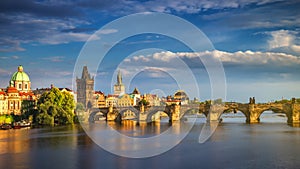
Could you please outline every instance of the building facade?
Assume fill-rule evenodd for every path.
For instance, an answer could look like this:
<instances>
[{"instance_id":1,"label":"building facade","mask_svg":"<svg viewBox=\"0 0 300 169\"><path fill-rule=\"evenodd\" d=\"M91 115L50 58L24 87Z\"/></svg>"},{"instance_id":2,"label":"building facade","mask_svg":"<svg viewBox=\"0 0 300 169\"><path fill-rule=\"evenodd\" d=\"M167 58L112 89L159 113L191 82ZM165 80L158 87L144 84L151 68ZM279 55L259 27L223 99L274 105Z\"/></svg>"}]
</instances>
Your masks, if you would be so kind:
<instances>
[{"instance_id":1,"label":"building facade","mask_svg":"<svg viewBox=\"0 0 300 169\"><path fill-rule=\"evenodd\" d=\"M95 91L94 96L96 99L97 107L100 108L106 107L106 98L104 93L100 91Z\"/></svg>"},{"instance_id":2,"label":"building facade","mask_svg":"<svg viewBox=\"0 0 300 169\"><path fill-rule=\"evenodd\" d=\"M35 106L36 102L36 97L33 92L32 94L31 88L31 84L29 76L23 71L23 67L21 65L18 67L18 71L13 74L9 82L9 87L8 87L4 90L0 91L0 115L7 114L21 115L22 111L22 110L26 109L30 106Z\"/></svg>"}]
</instances>

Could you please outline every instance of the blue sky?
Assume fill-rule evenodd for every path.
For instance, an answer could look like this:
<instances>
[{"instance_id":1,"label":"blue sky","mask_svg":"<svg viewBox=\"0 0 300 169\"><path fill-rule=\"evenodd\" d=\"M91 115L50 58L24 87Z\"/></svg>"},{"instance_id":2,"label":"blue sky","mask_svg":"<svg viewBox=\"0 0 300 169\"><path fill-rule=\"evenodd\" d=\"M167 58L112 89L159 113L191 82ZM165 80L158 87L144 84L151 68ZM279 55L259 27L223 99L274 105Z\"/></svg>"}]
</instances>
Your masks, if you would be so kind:
<instances>
[{"instance_id":1,"label":"blue sky","mask_svg":"<svg viewBox=\"0 0 300 169\"><path fill-rule=\"evenodd\" d=\"M134 87L138 87L141 92L158 92L168 95L178 89L178 81L167 72L174 70L183 71L180 66L176 67L176 60L181 59L186 63L195 75L200 92L200 100L210 99L211 95L211 86L207 72L197 57L210 57L218 59L223 63L227 85L226 100L231 101L239 101L246 102L250 96L255 96L257 101L269 101L283 98L300 97L300 58L300 41L299 37L300 25L300 2L296 0L287 1L275 0L225 0L198 0L154 0L150 1L118 0L91 0L63 1L51 0L47 1L17 0L1 0L0 5L0 87L6 87L11 75L17 70L17 66L22 64L25 70L30 76L33 88L49 87L51 83L59 87L72 87L73 70L77 58L85 43L98 29L116 19L135 13L161 12L178 16L192 23L206 35L214 46L215 50L195 52L191 51L187 46L169 37L155 34L138 35L125 39L111 49L103 61L105 64L99 68L96 74L96 89L110 94L116 70L122 69L124 81L127 85L127 91L132 91ZM121 30L117 28L102 31L98 38L112 35ZM137 74L133 73L131 68L140 67L146 68ZM197 96L187 87L188 94L192 97ZM170 31L178 28L172 27ZM188 86L188 82L184 82Z\"/></svg>"}]
</instances>

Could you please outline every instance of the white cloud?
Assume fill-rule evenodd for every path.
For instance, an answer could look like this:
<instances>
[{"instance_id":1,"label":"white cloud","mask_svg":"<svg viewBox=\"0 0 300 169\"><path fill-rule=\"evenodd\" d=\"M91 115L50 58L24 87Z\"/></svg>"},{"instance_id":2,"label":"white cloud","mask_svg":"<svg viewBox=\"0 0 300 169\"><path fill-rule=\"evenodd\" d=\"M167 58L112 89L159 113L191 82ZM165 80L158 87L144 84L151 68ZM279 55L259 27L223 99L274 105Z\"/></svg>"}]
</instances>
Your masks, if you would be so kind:
<instances>
[{"instance_id":1,"label":"white cloud","mask_svg":"<svg viewBox=\"0 0 300 169\"><path fill-rule=\"evenodd\" d=\"M135 61L139 61L140 60L144 62L147 62L151 60L147 57L142 55L138 55L140 56L134 56L132 59Z\"/></svg>"},{"instance_id":2,"label":"white cloud","mask_svg":"<svg viewBox=\"0 0 300 169\"><path fill-rule=\"evenodd\" d=\"M291 48L293 51L300 53L300 45L292 45Z\"/></svg>"},{"instance_id":3,"label":"white cloud","mask_svg":"<svg viewBox=\"0 0 300 169\"><path fill-rule=\"evenodd\" d=\"M166 62L170 61L170 60L175 58L177 57L176 53L175 53L168 51L162 51L164 52L154 53L153 55L153 59L162 61Z\"/></svg>"},{"instance_id":4,"label":"white cloud","mask_svg":"<svg viewBox=\"0 0 300 169\"><path fill-rule=\"evenodd\" d=\"M287 30L279 30L277 31L273 31L269 33L271 35L271 39L268 42L270 49L278 48L283 47L287 47L293 44L294 39L295 39L294 35L295 33L291 31Z\"/></svg>"},{"instance_id":5,"label":"white cloud","mask_svg":"<svg viewBox=\"0 0 300 169\"><path fill-rule=\"evenodd\" d=\"M102 29L104 30L100 30L96 33L99 34L110 34L118 32L118 30L116 29Z\"/></svg>"},{"instance_id":6,"label":"white cloud","mask_svg":"<svg viewBox=\"0 0 300 169\"><path fill-rule=\"evenodd\" d=\"M40 39L41 44L42 43L51 44L58 44L67 43L75 41L79 41L83 42L89 40L96 40L100 39L100 37L93 35L93 36L89 34L85 33L74 33L71 32L67 33L60 33L54 34L51 36Z\"/></svg>"},{"instance_id":7,"label":"white cloud","mask_svg":"<svg viewBox=\"0 0 300 169\"><path fill-rule=\"evenodd\" d=\"M4 56L0 57L0 59L16 59L14 60L21 58L19 56L15 55L14 55L10 57L6 56Z\"/></svg>"},{"instance_id":8,"label":"white cloud","mask_svg":"<svg viewBox=\"0 0 300 169\"><path fill-rule=\"evenodd\" d=\"M7 70L0 68L0 74L6 74L7 75L11 73Z\"/></svg>"},{"instance_id":9,"label":"white cloud","mask_svg":"<svg viewBox=\"0 0 300 169\"><path fill-rule=\"evenodd\" d=\"M47 60L53 62L62 62L65 57L63 56L54 56L45 58L42 59Z\"/></svg>"},{"instance_id":10,"label":"white cloud","mask_svg":"<svg viewBox=\"0 0 300 169\"><path fill-rule=\"evenodd\" d=\"M19 59L20 57L16 55L10 57L14 59Z\"/></svg>"},{"instance_id":11,"label":"white cloud","mask_svg":"<svg viewBox=\"0 0 300 169\"><path fill-rule=\"evenodd\" d=\"M273 64L285 66L286 65L300 64L300 59L296 56L284 53L268 52L256 52L248 50L246 51L228 52L216 50L212 51L196 52L179 52L175 53L168 51L158 52L151 55L143 56L144 55L135 56L131 58L127 58L125 62L128 62L140 64L142 60L146 60L153 63L153 65L160 61L165 66L169 65L173 66L171 62L177 58L186 59L193 59L198 58L205 57L209 56L219 60L224 63L254 65ZM148 63L149 66L152 63Z\"/></svg>"},{"instance_id":12,"label":"white cloud","mask_svg":"<svg viewBox=\"0 0 300 169\"><path fill-rule=\"evenodd\" d=\"M276 31L268 32L266 33L271 35L271 37L269 41L268 40L269 48L272 49L283 48L287 48L295 52L300 53L300 46L295 44L300 40L298 39L297 38L297 33L296 31L286 30L278 30Z\"/></svg>"}]
</instances>

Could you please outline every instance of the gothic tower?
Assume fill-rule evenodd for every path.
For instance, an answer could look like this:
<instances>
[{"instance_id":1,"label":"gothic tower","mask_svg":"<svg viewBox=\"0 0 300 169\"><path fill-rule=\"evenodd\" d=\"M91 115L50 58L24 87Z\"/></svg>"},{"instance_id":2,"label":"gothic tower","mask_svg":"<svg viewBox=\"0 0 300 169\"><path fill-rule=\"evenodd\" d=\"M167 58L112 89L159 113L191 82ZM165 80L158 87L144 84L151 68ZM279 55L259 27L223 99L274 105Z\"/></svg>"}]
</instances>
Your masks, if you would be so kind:
<instances>
[{"instance_id":1,"label":"gothic tower","mask_svg":"<svg viewBox=\"0 0 300 169\"><path fill-rule=\"evenodd\" d=\"M117 78L117 82L114 86L114 94L116 95L125 94L125 87L122 82L122 76L120 70L118 72Z\"/></svg>"},{"instance_id":2,"label":"gothic tower","mask_svg":"<svg viewBox=\"0 0 300 169\"><path fill-rule=\"evenodd\" d=\"M83 67L82 75L81 79L77 78L76 80L77 86L77 102L82 103L86 108L90 108L94 106L95 104L95 99L93 99L94 91L94 77L91 77L88 71L87 65Z\"/></svg>"}]
</instances>

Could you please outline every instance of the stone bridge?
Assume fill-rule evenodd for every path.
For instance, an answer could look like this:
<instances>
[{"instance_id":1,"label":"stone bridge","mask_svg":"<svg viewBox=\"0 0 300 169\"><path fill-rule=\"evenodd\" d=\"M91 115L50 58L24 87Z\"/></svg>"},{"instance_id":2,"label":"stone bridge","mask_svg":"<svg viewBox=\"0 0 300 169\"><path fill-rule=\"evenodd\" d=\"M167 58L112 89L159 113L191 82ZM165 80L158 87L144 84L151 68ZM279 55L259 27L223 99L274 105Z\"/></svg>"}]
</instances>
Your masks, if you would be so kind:
<instances>
[{"instance_id":1,"label":"stone bridge","mask_svg":"<svg viewBox=\"0 0 300 169\"><path fill-rule=\"evenodd\" d=\"M151 122L153 116L160 112L166 113L169 118L169 122L180 120L184 114L191 112L203 113L207 118L207 122L214 121L219 121L221 116L225 112L235 112L240 111L245 115L247 123L258 123L260 120L260 115L265 111L272 111L275 113L282 113L286 114L287 118L287 123L292 124L296 123L300 123L300 103L296 103L294 98L292 101L284 103L261 103L257 104L250 100L250 103L238 103L234 102L218 103L204 103L184 105L177 105L155 106L143 106L119 107L115 107L95 108L90 111L89 121L94 121L97 114L102 114L104 118L108 121L121 121L125 113L129 111L133 113L134 120L140 121Z\"/></svg>"}]
</instances>

